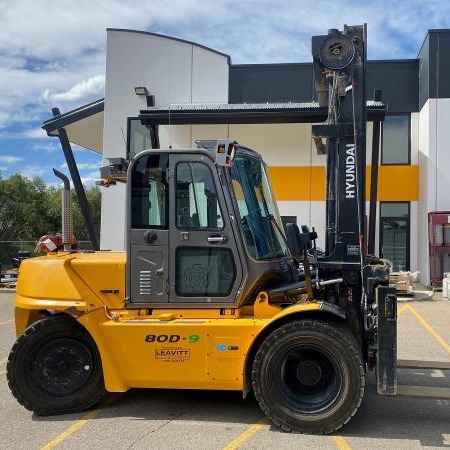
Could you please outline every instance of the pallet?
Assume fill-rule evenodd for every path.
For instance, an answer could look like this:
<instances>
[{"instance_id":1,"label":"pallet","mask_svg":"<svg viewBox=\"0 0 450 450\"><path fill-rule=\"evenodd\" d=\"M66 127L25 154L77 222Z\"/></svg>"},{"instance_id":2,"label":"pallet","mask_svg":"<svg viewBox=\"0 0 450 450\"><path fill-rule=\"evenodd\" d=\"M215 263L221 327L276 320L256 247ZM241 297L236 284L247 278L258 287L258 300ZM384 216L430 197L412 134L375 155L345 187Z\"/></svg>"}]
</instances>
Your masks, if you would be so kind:
<instances>
[{"instance_id":1,"label":"pallet","mask_svg":"<svg viewBox=\"0 0 450 450\"><path fill-rule=\"evenodd\" d=\"M413 293L411 276L408 274L397 272L393 272L390 274L389 285L396 288L397 295L401 296L405 296L412 295Z\"/></svg>"}]
</instances>

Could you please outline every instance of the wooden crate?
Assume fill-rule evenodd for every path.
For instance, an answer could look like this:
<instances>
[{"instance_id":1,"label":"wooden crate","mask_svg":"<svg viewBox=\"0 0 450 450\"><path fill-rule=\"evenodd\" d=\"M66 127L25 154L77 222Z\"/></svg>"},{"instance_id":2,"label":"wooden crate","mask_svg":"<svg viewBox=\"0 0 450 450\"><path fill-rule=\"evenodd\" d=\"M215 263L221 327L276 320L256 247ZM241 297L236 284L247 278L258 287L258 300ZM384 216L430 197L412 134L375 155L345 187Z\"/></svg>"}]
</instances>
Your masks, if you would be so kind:
<instances>
[{"instance_id":1,"label":"wooden crate","mask_svg":"<svg viewBox=\"0 0 450 450\"><path fill-rule=\"evenodd\" d=\"M390 278L389 282L390 286L394 286L396 289L397 295L402 296L409 295L413 295L412 288L412 279L409 273L397 272L393 272L390 274Z\"/></svg>"}]
</instances>

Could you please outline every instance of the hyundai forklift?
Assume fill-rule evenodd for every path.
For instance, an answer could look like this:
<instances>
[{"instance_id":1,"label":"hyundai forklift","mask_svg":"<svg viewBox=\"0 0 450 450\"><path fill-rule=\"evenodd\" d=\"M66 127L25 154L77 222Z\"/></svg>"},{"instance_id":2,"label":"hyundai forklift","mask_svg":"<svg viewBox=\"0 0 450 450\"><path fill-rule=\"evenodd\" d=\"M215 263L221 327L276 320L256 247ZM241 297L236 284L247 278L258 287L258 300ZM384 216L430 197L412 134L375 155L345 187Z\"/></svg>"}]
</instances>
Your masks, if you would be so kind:
<instances>
[{"instance_id":1,"label":"hyundai forklift","mask_svg":"<svg viewBox=\"0 0 450 450\"><path fill-rule=\"evenodd\" d=\"M290 223L283 229L265 164L259 153L231 140L199 141L196 149L151 149L138 154L128 161L114 160L100 170L104 186L127 183L127 247L125 252L103 251L87 252L71 250L69 180L57 173L65 181L63 229L64 249L22 261L15 302L16 340L7 363L7 377L12 394L25 407L39 415L72 413L85 410L98 403L106 392L124 392L132 388L162 388L242 391L244 396L253 392L262 410L273 423L287 431L329 434L349 421L363 401L366 372L375 370L379 394L418 394L418 388L397 386L396 323L397 299L395 289L389 286L389 263L365 252L365 172L366 98L365 94L366 26L345 26L343 31L332 30L326 35L312 37L314 81L320 106L327 108L327 121L311 128L318 151L327 155L325 249L316 248L316 230ZM428 392L430 397L450 395L444 390Z\"/></svg>"}]
</instances>

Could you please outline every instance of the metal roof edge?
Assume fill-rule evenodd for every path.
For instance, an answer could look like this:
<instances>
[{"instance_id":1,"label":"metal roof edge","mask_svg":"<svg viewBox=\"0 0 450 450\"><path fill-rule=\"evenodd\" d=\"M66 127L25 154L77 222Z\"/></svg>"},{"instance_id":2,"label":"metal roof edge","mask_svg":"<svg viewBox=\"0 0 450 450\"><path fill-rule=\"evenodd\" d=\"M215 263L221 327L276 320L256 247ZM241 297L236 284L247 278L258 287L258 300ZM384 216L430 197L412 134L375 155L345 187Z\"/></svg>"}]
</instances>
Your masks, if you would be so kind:
<instances>
[{"instance_id":1,"label":"metal roof edge","mask_svg":"<svg viewBox=\"0 0 450 450\"><path fill-rule=\"evenodd\" d=\"M54 131L76 122L104 111L104 98L103 98L82 106L75 109L51 118L43 122L41 128L45 130L48 134Z\"/></svg>"},{"instance_id":2,"label":"metal roof edge","mask_svg":"<svg viewBox=\"0 0 450 450\"><path fill-rule=\"evenodd\" d=\"M321 107L315 101L307 103L263 103L241 104L196 104L170 105L170 109L166 107L153 107L140 111L139 118L155 125L224 124L228 123L245 124L288 123L309 123L322 122L326 119L327 107ZM384 120L387 108L385 103L381 102L367 101L368 120Z\"/></svg>"},{"instance_id":3,"label":"metal roof edge","mask_svg":"<svg viewBox=\"0 0 450 450\"><path fill-rule=\"evenodd\" d=\"M303 67L308 67L312 66L313 62L311 61L309 62L291 62L269 63L251 63L233 64L229 67L234 68L248 68L269 67L294 67L298 66Z\"/></svg>"},{"instance_id":4,"label":"metal roof edge","mask_svg":"<svg viewBox=\"0 0 450 450\"><path fill-rule=\"evenodd\" d=\"M288 68L295 67L312 67L314 62L310 62L281 63L259 63L237 64L233 64L229 67L235 69L257 68L261 68L284 67ZM371 59L367 61L369 65L383 63L381 64L390 63L416 63L418 60L418 58L403 58L398 59Z\"/></svg>"},{"instance_id":5,"label":"metal roof edge","mask_svg":"<svg viewBox=\"0 0 450 450\"><path fill-rule=\"evenodd\" d=\"M175 41L196 46L203 49L219 55L227 58L228 65L231 65L231 59L230 55L224 53L198 43L184 39L153 32L137 30L116 28L107 28L106 31L113 31L134 33L148 35L166 39Z\"/></svg>"},{"instance_id":6,"label":"metal roof edge","mask_svg":"<svg viewBox=\"0 0 450 450\"><path fill-rule=\"evenodd\" d=\"M368 60L367 63L371 65L373 64L384 63L382 64L389 63L416 63L418 62L418 58L406 58L402 59L386 59Z\"/></svg>"},{"instance_id":7,"label":"metal roof edge","mask_svg":"<svg viewBox=\"0 0 450 450\"><path fill-rule=\"evenodd\" d=\"M312 101L310 102L296 102L252 103L222 103L170 104L172 105L150 107L139 112L142 114L156 112L194 111L225 111L248 110L260 110L303 109L307 110L312 109L322 109L317 102ZM366 105L369 109L374 108L385 108L386 104L381 101L367 100Z\"/></svg>"}]
</instances>

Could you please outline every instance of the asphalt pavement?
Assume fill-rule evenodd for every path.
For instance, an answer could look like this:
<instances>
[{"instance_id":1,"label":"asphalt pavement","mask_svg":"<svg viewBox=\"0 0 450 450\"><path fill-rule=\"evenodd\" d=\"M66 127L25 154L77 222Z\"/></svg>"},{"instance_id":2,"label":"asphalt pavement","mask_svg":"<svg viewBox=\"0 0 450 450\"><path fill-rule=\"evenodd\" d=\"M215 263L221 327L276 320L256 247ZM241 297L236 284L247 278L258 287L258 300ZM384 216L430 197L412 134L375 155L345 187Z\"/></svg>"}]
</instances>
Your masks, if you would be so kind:
<instances>
[{"instance_id":1,"label":"asphalt pavement","mask_svg":"<svg viewBox=\"0 0 450 450\"><path fill-rule=\"evenodd\" d=\"M15 339L13 317L13 293L0 292L0 449L102 449L106 448L123 449L284 449L291 448L314 449L414 449L418 448L435 449L450 447L450 401L409 398L391 398L377 395L373 374L368 374L365 398L355 417L337 433L331 436L315 436L285 433L267 423L254 399L243 400L239 392L220 392L138 389L122 394L108 396L102 404L87 413L48 417L38 417L21 407L11 395L5 376L6 358ZM450 302L438 294L430 299L401 301L398 306L399 336L398 340L399 358L450 361ZM400 371L399 382L405 384L450 386L450 371L430 370Z\"/></svg>"}]
</instances>

